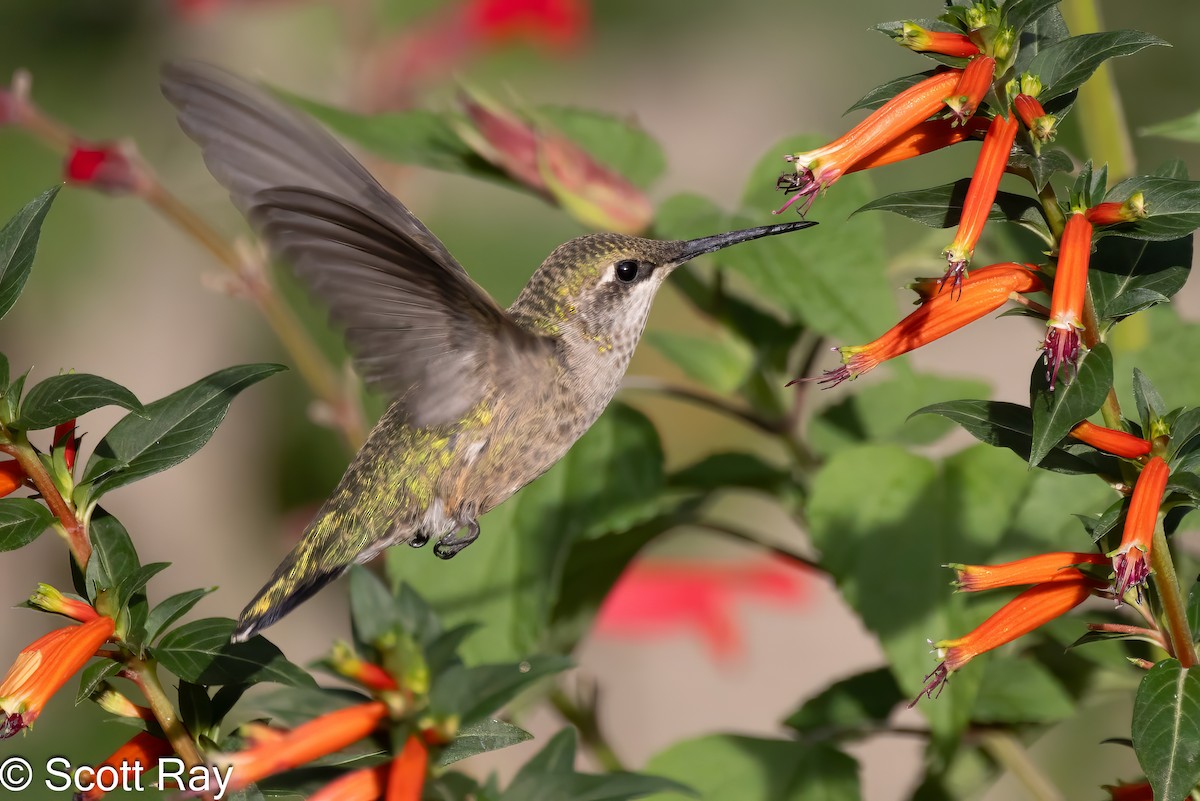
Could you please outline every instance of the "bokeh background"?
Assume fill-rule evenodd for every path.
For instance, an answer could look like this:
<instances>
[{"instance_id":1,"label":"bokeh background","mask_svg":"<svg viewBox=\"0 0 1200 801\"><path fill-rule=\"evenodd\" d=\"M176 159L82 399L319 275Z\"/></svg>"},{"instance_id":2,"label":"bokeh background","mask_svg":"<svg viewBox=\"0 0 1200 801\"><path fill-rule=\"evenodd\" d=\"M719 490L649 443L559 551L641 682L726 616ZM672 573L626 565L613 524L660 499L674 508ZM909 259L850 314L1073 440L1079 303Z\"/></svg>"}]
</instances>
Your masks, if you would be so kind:
<instances>
[{"instance_id":1,"label":"bokeh background","mask_svg":"<svg viewBox=\"0 0 1200 801\"><path fill-rule=\"evenodd\" d=\"M20 66L33 74L33 97L44 111L94 141L131 137L167 185L230 237L248 232L179 129L157 87L159 65L167 59L199 58L326 102L363 109L398 103L444 109L459 77L497 97L589 107L631 118L663 142L669 167L651 194L656 201L687 190L733 206L751 167L783 137L806 132L833 135L847 127L840 113L869 88L925 64L869 28L878 21L937 14L935 0L857 0L853 3L579 0L585 15L540 33L529 30L457 52L434 34L456 0L160 0L0 0L0 82ZM208 254L139 201L68 189L59 198L46 225L35 271L22 301L0 327L0 349L40 379L67 367L112 377L149 401L231 363L285 360L263 322L248 304L212 289L219 269ZM622 757L635 768L674 740L714 731L778 734L780 719L820 686L880 662L878 648L821 578L790 573L777 592L733 581L716 598L723 615L686 617L640 633L617 625L591 635L578 655L579 673L603 688L602 721ZM296 376L286 374L244 393L211 443L186 464L117 493L106 504L127 524L146 561L174 561L158 587L221 586L192 614L234 616L274 566L345 465L347 455L333 435L308 421L309 394ZM437 233L486 289L507 304L547 252L584 229L531 196L454 175L367 160L383 181ZM1181 24L1185 3L1101 3L1105 26L1138 28L1173 42L1113 64L1131 129L1189 114L1199 106L1200 26ZM1023 401L1037 328L1021 320L986 321L913 357L923 369L986 380L1000 399ZM30 735L0 744L0 753L99 760L128 734L119 727L96 728L100 713L59 698ZM676 466L746 438L746 430L685 403L629 391L623 398L648 413L659 427L670 463ZM61 178L61 158L22 131L0 129L0 218L4 218ZM348 631L342 589L334 587L270 633L292 660L304 663ZM1070 747L1082 738L1093 761L1098 737L1120 734L1128 709L1094 708L1048 735L1033 751L1053 775L1074 782L1086 770ZM886 801L907 797L920 760L920 743L893 735L854 749L864 767L864 797ZM0 557L0 595L18 603L39 579L69 587L64 547L49 534L32 546ZM876 171L879 192L939 184L968 173L976 146ZM934 273L945 234L888 218L897 288L914 273ZM668 538L653 557L663 562L699 556L743 565L752 555L686 531ZM803 533L772 508L740 497L727 510L763 533L804 547ZM13 609L0 621L0 665L46 628L40 616ZM1200 147L1138 135L1133 141L1138 164L1148 169L1169 156L1180 156L1200 175ZM649 328L703 332L680 298L667 290L654 309ZM417 52L427 45L416 87L380 69L379 53ZM630 371L685 382L686 376L645 346ZM477 760L476 770L508 773L531 753L525 746ZM103 410L84 419L85 450L118 416ZM541 734L561 725L552 712L532 708L522 722ZM1108 746L1104 768L1138 772L1129 752ZM1073 119L1063 129L1061 144L1079 153ZM990 797L1022 797L1008 779ZM1197 293L1186 289L1179 304L1190 315ZM830 263L830 271L853 271L855 264ZM438 569L430 552L412 554Z\"/></svg>"}]
</instances>

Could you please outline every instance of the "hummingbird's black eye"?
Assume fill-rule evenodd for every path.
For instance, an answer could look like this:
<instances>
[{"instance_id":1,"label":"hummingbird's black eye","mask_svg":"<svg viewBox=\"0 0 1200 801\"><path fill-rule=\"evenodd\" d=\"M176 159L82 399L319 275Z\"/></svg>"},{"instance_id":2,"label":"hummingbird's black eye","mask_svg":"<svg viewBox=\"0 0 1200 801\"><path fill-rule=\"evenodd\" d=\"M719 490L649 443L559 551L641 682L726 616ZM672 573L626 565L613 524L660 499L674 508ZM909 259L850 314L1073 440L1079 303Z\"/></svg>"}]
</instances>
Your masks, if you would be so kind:
<instances>
[{"instance_id":1,"label":"hummingbird's black eye","mask_svg":"<svg viewBox=\"0 0 1200 801\"><path fill-rule=\"evenodd\" d=\"M615 273L618 280L624 283L631 283L637 279L639 272L639 265L637 261L633 260L625 260L615 264Z\"/></svg>"}]
</instances>

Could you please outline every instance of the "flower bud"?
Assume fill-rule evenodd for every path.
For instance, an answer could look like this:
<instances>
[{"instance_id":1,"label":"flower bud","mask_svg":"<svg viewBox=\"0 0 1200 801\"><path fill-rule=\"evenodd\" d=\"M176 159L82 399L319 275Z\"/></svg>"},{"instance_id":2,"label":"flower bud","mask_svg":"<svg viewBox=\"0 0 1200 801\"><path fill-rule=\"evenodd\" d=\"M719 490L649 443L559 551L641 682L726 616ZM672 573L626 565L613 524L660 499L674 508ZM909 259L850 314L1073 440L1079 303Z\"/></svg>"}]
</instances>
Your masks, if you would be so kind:
<instances>
[{"instance_id":1,"label":"flower bud","mask_svg":"<svg viewBox=\"0 0 1200 801\"><path fill-rule=\"evenodd\" d=\"M1115 202L1102 202L1088 209L1084 213L1088 221L1094 225L1112 225L1137 221L1147 216L1147 209L1143 192L1139 191L1130 196L1127 200L1121 203Z\"/></svg>"},{"instance_id":2,"label":"flower bud","mask_svg":"<svg viewBox=\"0 0 1200 801\"><path fill-rule=\"evenodd\" d=\"M964 34L959 33L927 30L915 22L903 22L901 34L896 41L903 46L916 52L926 52L955 57L967 58L979 54L979 46Z\"/></svg>"},{"instance_id":3,"label":"flower bud","mask_svg":"<svg viewBox=\"0 0 1200 801\"><path fill-rule=\"evenodd\" d=\"M29 598L29 603L33 606L44 611L63 615L79 622L87 622L96 618L98 614L92 606L81 600L69 598L53 587L44 583L39 583L37 589Z\"/></svg>"},{"instance_id":4,"label":"flower bud","mask_svg":"<svg viewBox=\"0 0 1200 801\"><path fill-rule=\"evenodd\" d=\"M4 497L25 486L26 475L17 461L13 460L0 461L0 498Z\"/></svg>"},{"instance_id":5,"label":"flower bud","mask_svg":"<svg viewBox=\"0 0 1200 801\"><path fill-rule=\"evenodd\" d=\"M71 145L65 161L64 170L66 181L71 184L90 187L111 195L145 195L152 189L153 181L140 159L133 144L128 142L93 144L75 140Z\"/></svg>"}]
</instances>

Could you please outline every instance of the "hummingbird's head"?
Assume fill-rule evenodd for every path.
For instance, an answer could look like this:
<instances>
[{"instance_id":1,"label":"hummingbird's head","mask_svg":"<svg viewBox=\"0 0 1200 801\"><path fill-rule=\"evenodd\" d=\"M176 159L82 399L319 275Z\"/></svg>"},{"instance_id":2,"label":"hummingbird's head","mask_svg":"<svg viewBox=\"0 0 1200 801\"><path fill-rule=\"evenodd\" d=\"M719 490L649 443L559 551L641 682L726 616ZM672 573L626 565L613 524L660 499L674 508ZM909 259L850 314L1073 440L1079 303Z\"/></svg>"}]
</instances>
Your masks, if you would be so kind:
<instances>
[{"instance_id":1,"label":"hummingbird's head","mask_svg":"<svg viewBox=\"0 0 1200 801\"><path fill-rule=\"evenodd\" d=\"M699 256L745 241L806 228L817 223L804 220L718 234L693 240L677 241L654 240L612 233L590 234L570 240L554 250L537 271L512 308L513 312L535 320L539 326L554 334L573 333L595 343L600 350L632 351L644 327L652 300L668 275L678 267Z\"/></svg>"}]
</instances>

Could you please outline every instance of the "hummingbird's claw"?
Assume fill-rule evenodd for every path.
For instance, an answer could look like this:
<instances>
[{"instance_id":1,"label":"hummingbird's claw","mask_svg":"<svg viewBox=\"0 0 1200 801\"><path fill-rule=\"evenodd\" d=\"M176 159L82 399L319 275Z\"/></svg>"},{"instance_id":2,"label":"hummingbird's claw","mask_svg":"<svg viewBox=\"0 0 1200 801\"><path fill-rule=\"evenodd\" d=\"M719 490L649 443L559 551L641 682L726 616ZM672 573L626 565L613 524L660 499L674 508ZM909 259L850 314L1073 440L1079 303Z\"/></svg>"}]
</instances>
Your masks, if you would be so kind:
<instances>
[{"instance_id":1,"label":"hummingbird's claw","mask_svg":"<svg viewBox=\"0 0 1200 801\"><path fill-rule=\"evenodd\" d=\"M408 542L411 548L420 548L424 546L428 543L430 536L428 533L421 531L416 531Z\"/></svg>"},{"instance_id":2,"label":"hummingbird's claw","mask_svg":"<svg viewBox=\"0 0 1200 801\"><path fill-rule=\"evenodd\" d=\"M434 546L434 554L442 559L450 559L476 540L480 533L480 528L476 519L469 519L463 522L464 533L460 536L458 531L452 532L442 536Z\"/></svg>"}]
</instances>

